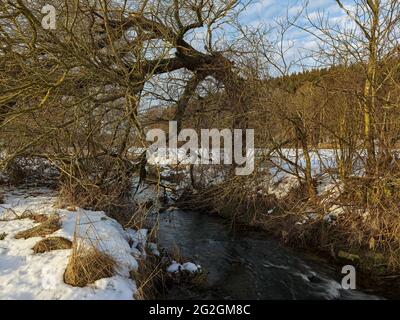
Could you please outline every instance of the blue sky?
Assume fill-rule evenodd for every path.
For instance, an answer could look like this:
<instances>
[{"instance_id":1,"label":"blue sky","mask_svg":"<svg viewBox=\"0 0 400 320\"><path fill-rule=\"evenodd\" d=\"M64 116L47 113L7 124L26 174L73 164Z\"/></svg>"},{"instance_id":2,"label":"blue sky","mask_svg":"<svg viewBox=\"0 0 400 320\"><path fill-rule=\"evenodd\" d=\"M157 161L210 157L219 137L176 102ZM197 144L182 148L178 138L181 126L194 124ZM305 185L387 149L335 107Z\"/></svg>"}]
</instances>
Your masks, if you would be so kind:
<instances>
[{"instance_id":1,"label":"blue sky","mask_svg":"<svg viewBox=\"0 0 400 320\"><path fill-rule=\"evenodd\" d=\"M287 17L291 20L301 12L300 18L295 23L308 28L310 25L305 17L309 17L315 23L322 14L325 20L329 20L330 25L337 24L343 26L348 24L349 20L346 14L339 6L335 0L238 0L244 5L246 4L245 8L239 7L240 13L239 20L242 27L249 27L254 29L258 26L263 25L268 29L276 31L277 26L276 21L281 20ZM302 61L289 71L300 71L303 67L307 68L321 66L320 62L316 63L314 59L300 59L301 57L310 56L312 51L318 50L320 45L315 36L299 28L291 26L285 34L284 41L284 47L289 48L285 53L285 58L286 62ZM215 47L221 50L224 50L224 39L232 43L237 35L228 24L222 24L214 32L212 41L223 45L219 48L217 44ZM205 38L207 37L207 30L203 27L190 32L187 38L198 40L191 43L199 50L203 50ZM274 43L276 39L276 32L271 31L263 38L270 43ZM350 10L354 9L354 5L357 0L341 0L346 8Z\"/></svg>"},{"instance_id":2,"label":"blue sky","mask_svg":"<svg viewBox=\"0 0 400 320\"><path fill-rule=\"evenodd\" d=\"M246 23L258 23L256 22L268 23L277 18L286 15L287 9L290 13L294 13L300 9L305 2L302 0L253 0L247 7L247 8L243 14L242 21ZM338 6L335 0L310 0L308 3L308 9L309 13L315 13L319 11L326 11L333 17L343 16L343 11ZM348 4L352 2L348 0L343 2Z\"/></svg>"},{"instance_id":3,"label":"blue sky","mask_svg":"<svg viewBox=\"0 0 400 320\"><path fill-rule=\"evenodd\" d=\"M293 17L307 4L306 9L302 14L302 18L298 20L298 24L304 23L306 13L312 20L316 20L319 15L323 14L332 24L341 23L348 21L344 12L338 5L335 0L310 0L306 3L306 0L252 0L245 10L241 15L240 19L243 24L249 26L256 26L262 24L274 27L276 20L288 16ZM308 50L318 48L318 43L315 38L308 33L295 28L291 28L286 35L286 39L292 48L289 56L296 57L301 52L305 53ZM348 9L351 9L354 4L354 0L341 0Z\"/></svg>"}]
</instances>

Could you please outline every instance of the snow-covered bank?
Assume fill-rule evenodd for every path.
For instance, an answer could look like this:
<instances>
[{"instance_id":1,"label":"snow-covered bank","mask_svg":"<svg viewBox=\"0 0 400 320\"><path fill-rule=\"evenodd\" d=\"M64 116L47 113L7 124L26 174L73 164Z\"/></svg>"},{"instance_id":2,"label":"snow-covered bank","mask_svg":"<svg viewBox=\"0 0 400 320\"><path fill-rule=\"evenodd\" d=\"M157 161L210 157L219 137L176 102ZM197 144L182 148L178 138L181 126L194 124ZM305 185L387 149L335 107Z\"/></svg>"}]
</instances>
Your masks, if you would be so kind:
<instances>
[{"instance_id":1,"label":"snow-covered bank","mask_svg":"<svg viewBox=\"0 0 400 320\"><path fill-rule=\"evenodd\" d=\"M39 189L30 192L26 190L18 191L9 191L5 193L5 203L0 208L0 233L5 235L4 239L0 241L0 299L116 299L120 300L133 299L137 289L135 281L130 278L130 271L138 269L138 260L146 255L147 230L124 230L118 222L106 216L105 212L95 212L87 210L78 209L74 211L59 209L55 207L56 194L46 189ZM72 249L51 251L41 254L34 254L32 248L44 237L37 237L25 239L15 239L16 234L36 226L40 225L29 218L15 219L25 213L39 214L47 216L58 215L60 219L60 229L49 236L54 237L61 237L73 241L75 231L79 240L88 245L94 246L111 256L117 263L116 273L113 277L99 280L83 288L73 287L64 283L63 277Z\"/></svg>"}]
</instances>

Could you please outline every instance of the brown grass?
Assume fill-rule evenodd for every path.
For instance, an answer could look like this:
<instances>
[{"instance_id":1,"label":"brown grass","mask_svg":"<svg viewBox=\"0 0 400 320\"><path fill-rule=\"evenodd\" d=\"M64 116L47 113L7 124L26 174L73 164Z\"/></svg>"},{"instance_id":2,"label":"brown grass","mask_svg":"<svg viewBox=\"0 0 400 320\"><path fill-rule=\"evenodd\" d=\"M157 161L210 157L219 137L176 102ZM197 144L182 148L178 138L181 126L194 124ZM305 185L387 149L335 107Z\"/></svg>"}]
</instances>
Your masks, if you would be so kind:
<instances>
[{"instance_id":1,"label":"brown grass","mask_svg":"<svg viewBox=\"0 0 400 320\"><path fill-rule=\"evenodd\" d=\"M175 244L175 245L171 247L168 251L168 256L171 261L175 261L178 263L184 263L184 259L182 255L179 247Z\"/></svg>"},{"instance_id":2,"label":"brown grass","mask_svg":"<svg viewBox=\"0 0 400 320\"><path fill-rule=\"evenodd\" d=\"M207 281L208 281L207 272L206 270L201 270L200 272L190 273L192 272L185 271L178 273L180 276L179 282L185 285L190 288L190 287L195 288L199 288L205 285L206 285Z\"/></svg>"},{"instance_id":3,"label":"brown grass","mask_svg":"<svg viewBox=\"0 0 400 320\"><path fill-rule=\"evenodd\" d=\"M41 214L30 214L32 215L27 215L26 218L28 218L36 222L37 223L41 223L46 222L49 218L49 216Z\"/></svg>"},{"instance_id":4,"label":"brown grass","mask_svg":"<svg viewBox=\"0 0 400 320\"><path fill-rule=\"evenodd\" d=\"M191 273L186 271L182 271L174 274L165 272L170 263L169 261L174 260L180 263L183 263L188 260L182 257L178 247L174 246L168 254L168 257L161 258L156 256L150 255L145 259L139 261L139 268L135 271L131 271L130 275L133 280L135 280L138 289L134 299L141 300L160 299L164 298L170 287L176 285L191 288L204 286L207 281L207 272L204 271L195 273Z\"/></svg>"},{"instance_id":5,"label":"brown grass","mask_svg":"<svg viewBox=\"0 0 400 320\"><path fill-rule=\"evenodd\" d=\"M72 247L72 242L64 238L60 237L50 237L45 239L44 239L37 243L33 248L34 253L38 254L39 253L43 253L56 250L62 250L71 249Z\"/></svg>"},{"instance_id":6,"label":"brown grass","mask_svg":"<svg viewBox=\"0 0 400 320\"><path fill-rule=\"evenodd\" d=\"M78 245L75 240L73 247L73 252L69 259L67 267L64 274L64 281L65 283L75 287L84 287L100 279L112 277L115 273L116 263L112 257L94 247L89 248L82 245Z\"/></svg>"},{"instance_id":7,"label":"brown grass","mask_svg":"<svg viewBox=\"0 0 400 320\"><path fill-rule=\"evenodd\" d=\"M140 300L146 300L155 299L159 297L165 289L164 286L164 273L160 257L149 255L146 259L138 260L139 266L138 270L134 270L130 272L130 275L133 280L135 280L137 287L137 291L135 295L135 299Z\"/></svg>"},{"instance_id":8,"label":"brown grass","mask_svg":"<svg viewBox=\"0 0 400 320\"><path fill-rule=\"evenodd\" d=\"M51 216L45 221L39 225L27 230L18 233L15 237L15 239L26 239L36 237L44 237L51 234L55 232L61 228L59 216Z\"/></svg>"}]
</instances>

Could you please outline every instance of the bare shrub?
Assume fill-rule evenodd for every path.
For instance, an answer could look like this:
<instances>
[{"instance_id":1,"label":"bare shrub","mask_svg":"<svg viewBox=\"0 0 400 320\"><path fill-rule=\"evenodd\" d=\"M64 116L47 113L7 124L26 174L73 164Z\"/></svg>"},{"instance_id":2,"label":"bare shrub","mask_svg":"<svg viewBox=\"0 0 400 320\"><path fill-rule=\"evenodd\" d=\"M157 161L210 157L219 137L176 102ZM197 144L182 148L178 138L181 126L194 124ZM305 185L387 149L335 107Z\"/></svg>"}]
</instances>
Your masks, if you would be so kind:
<instances>
[{"instance_id":1,"label":"bare shrub","mask_svg":"<svg viewBox=\"0 0 400 320\"><path fill-rule=\"evenodd\" d=\"M353 177L347 180L345 185L345 189L342 195L342 201L347 204L350 203L357 207L376 208L382 208L380 209L390 208L393 204L400 203L400 171L396 172L392 172L380 177L380 179L376 179L373 177Z\"/></svg>"},{"instance_id":2,"label":"bare shrub","mask_svg":"<svg viewBox=\"0 0 400 320\"><path fill-rule=\"evenodd\" d=\"M33 184L42 186L53 187L55 186L58 178L58 173L56 169L52 167L50 163L44 159L28 155L24 156L15 157L12 161L7 162L4 173L8 179L8 182L12 185L17 186L25 184Z\"/></svg>"},{"instance_id":3,"label":"bare shrub","mask_svg":"<svg viewBox=\"0 0 400 320\"><path fill-rule=\"evenodd\" d=\"M78 167L68 169L69 173L63 175L60 181L59 202L60 207L76 206L98 210L110 211L113 207L117 207L124 204L131 190L131 174L128 173L132 166L128 161L116 161L110 157L100 157L93 160L82 161Z\"/></svg>"},{"instance_id":4,"label":"bare shrub","mask_svg":"<svg viewBox=\"0 0 400 320\"><path fill-rule=\"evenodd\" d=\"M23 168L19 162L15 160L8 164L8 165L5 172L9 180L12 185L19 185L27 181L28 176L26 171Z\"/></svg>"}]
</instances>

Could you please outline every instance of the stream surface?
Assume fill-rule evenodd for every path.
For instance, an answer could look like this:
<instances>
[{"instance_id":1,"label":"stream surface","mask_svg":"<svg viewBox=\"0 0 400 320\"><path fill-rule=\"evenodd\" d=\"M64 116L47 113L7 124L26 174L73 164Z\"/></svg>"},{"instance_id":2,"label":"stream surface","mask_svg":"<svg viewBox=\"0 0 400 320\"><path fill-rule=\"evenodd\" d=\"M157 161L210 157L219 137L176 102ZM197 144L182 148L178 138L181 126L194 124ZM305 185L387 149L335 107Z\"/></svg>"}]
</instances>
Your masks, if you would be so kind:
<instances>
[{"instance_id":1,"label":"stream surface","mask_svg":"<svg viewBox=\"0 0 400 320\"><path fill-rule=\"evenodd\" d=\"M188 288L176 285L168 291L167 299L232 299L271 300L338 299L350 300L359 299L380 299L375 295L355 290L343 290L340 283L343 275L333 267L324 262L282 246L278 241L269 238L265 233L257 231L247 231L232 232L230 227L223 219L199 213L178 210L162 213L160 217L160 228L157 240L162 248L170 248L176 245L180 250L181 255L190 259L204 268L208 274L206 285L202 288Z\"/></svg>"}]
</instances>

